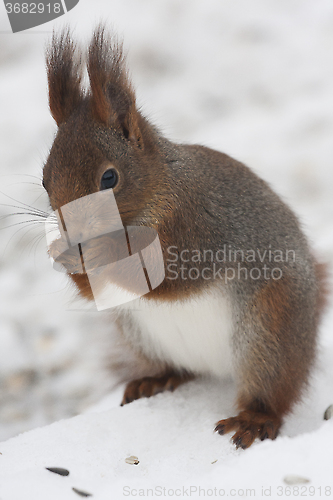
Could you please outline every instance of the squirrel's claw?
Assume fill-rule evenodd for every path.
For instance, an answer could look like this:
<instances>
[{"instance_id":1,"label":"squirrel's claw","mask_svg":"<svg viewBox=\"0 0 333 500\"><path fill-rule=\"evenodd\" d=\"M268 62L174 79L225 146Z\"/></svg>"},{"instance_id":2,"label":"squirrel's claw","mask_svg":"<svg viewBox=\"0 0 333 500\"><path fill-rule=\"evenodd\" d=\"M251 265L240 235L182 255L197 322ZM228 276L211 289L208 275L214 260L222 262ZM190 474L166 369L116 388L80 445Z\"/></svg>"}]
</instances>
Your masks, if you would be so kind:
<instances>
[{"instance_id":1,"label":"squirrel's claw","mask_svg":"<svg viewBox=\"0 0 333 500\"><path fill-rule=\"evenodd\" d=\"M216 425L215 431L222 435L235 430L236 431L232 438L232 440L238 450L238 448L246 449L258 438L262 440L267 439L276 439L281 423L277 417L251 411L241 411L237 417L233 417L219 421Z\"/></svg>"}]
</instances>

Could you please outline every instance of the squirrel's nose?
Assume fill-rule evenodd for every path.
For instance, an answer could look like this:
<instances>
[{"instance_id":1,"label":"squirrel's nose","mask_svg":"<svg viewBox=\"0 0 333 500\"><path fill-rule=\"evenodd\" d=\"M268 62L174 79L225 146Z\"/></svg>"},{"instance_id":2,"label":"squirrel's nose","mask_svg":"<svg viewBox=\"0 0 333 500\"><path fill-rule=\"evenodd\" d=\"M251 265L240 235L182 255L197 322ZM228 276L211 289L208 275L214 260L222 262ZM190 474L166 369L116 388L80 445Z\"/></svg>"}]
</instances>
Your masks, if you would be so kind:
<instances>
[{"instance_id":1,"label":"squirrel's nose","mask_svg":"<svg viewBox=\"0 0 333 500\"><path fill-rule=\"evenodd\" d=\"M72 231L71 233L67 233L66 235L70 244L70 246L74 246L79 244L89 239L89 237L86 231L80 230L78 231Z\"/></svg>"}]
</instances>

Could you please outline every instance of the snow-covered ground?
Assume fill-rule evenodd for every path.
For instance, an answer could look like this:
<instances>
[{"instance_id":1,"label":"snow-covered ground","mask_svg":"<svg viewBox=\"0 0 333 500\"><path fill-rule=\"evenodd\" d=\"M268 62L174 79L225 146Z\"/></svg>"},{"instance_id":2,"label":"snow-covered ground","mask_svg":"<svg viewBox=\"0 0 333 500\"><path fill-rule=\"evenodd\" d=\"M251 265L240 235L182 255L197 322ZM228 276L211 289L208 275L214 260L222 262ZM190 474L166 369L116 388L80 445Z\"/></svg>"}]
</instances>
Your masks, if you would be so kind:
<instances>
[{"instance_id":1,"label":"snow-covered ground","mask_svg":"<svg viewBox=\"0 0 333 500\"><path fill-rule=\"evenodd\" d=\"M206 380L192 382L171 394L164 394L120 408L121 391L107 366L114 349L112 335L114 328L110 314L76 311L65 275L53 271L46 255L43 225L19 224L31 217L19 216L0 219L0 440L0 499L77 498L72 486L103 499L139 496L139 487L148 499L154 496L146 488L166 487L152 492L157 496L201 497L218 495L251 496L245 489L254 487L256 497L282 498L289 495L283 478L294 473L311 481L299 486L298 496L333 497L332 470L333 421L323 422L323 412L333 401L333 307L328 311L321 330L321 353L309 394L287 420L278 440L256 444L245 452L235 450L227 437L213 434L214 422L233 413L234 385ZM297 212L318 256L333 265L333 4L331 0L103 0L81 0L71 12L56 21L23 33L11 34L4 7L0 5L0 204L0 217L23 210L2 205L20 205L17 201L47 209L47 199L40 185L42 167L56 129L48 110L43 50L51 31L69 21L81 41L87 41L95 24L103 19L124 37L139 105L171 140L200 143L224 151L249 165L275 188ZM44 469L55 466L68 468L70 475L63 478ZM140 462L137 466L124 463L129 455L136 455ZM198 490L175 490L184 486L202 487L200 496Z\"/></svg>"}]
</instances>

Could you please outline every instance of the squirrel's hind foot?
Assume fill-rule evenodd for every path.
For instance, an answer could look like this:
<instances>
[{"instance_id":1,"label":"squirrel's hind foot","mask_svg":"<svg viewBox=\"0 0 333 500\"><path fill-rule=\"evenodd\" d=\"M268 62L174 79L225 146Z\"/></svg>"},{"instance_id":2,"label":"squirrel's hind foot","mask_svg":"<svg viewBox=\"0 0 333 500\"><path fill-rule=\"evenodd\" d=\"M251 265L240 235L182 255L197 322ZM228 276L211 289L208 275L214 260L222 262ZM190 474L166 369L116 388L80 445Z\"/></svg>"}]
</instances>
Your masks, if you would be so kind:
<instances>
[{"instance_id":1,"label":"squirrel's hind foot","mask_svg":"<svg viewBox=\"0 0 333 500\"><path fill-rule=\"evenodd\" d=\"M263 440L268 438L273 440L277 437L279 429L281 425L281 421L276 417L265 414L252 411L241 411L237 416L221 420L216 424L215 431L222 435L232 431L236 431L232 438L233 443L235 444L237 449L239 448L246 449L253 443L256 438Z\"/></svg>"},{"instance_id":2,"label":"squirrel's hind foot","mask_svg":"<svg viewBox=\"0 0 333 500\"><path fill-rule=\"evenodd\" d=\"M159 377L146 377L129 382L125 389L121 405L122 406L140 398L152 396L165 391L173 391L180 385L194 378L194 377L188 374L184 374L180 375L173 372L169 372Z\"/></svg>"}]
</instances>

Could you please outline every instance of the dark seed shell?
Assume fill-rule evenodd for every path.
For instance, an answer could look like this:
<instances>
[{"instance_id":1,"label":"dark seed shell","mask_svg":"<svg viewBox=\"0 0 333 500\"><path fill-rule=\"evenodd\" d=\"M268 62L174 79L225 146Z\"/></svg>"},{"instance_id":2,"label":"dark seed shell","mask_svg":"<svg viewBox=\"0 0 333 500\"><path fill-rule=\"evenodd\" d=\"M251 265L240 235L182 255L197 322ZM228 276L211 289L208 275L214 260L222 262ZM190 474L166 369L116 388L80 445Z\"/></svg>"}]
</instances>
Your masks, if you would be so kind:
<instances>
[{"instance_id":1,"label":"dark seed shell","mask_svg":"<svg viewBox=\"0 0 333 500\"><path fill-rule=\"evenodd\" d=\"M326 410L324 414L324 419L327 420L331 419L333 416L333 405L330 405Z\"/></svg>"},{"instance_id":2,"label":"dark seed shell","mask_svg":"<svg viewBox=\"0 0 333 500\"><path fill-rule=\"evenodd\" d=\"M87 497L92 496L92 494L85 492L81 490L78 490L78 489L74 487L72 488L74 492L83 497Z\"/></svg>"},{"instance_id":3,"label":"dark seed shell","mask_svg":"<svg viewBox=\"0 0 333 500\"><path fill-rule=\"evenodd\" d=\"M67 476L69 475L69 471L67 469L55 467L46 467L46 469L54 473L58 474L62 476Z\"/></svg>"}]
</instances>

